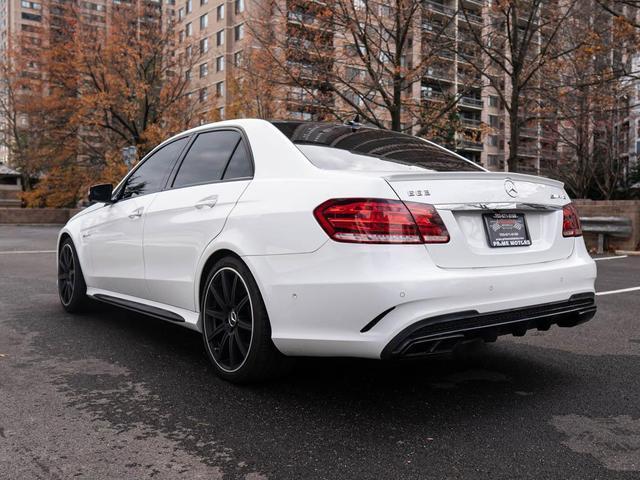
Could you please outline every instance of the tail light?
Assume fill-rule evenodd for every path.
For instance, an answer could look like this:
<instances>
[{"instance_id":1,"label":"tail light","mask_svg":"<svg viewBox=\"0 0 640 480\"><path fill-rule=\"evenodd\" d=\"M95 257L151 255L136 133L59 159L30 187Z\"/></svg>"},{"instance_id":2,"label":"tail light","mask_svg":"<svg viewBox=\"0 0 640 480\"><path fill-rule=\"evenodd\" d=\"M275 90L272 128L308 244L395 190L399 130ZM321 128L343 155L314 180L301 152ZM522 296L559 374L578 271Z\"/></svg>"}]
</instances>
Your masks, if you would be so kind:
<instances>
[{"instance_id":1,"label":"tail light","mask_svg":"<svg viewBox=\"0 0 640 480\"><path fill-rule=\"evenodd\" d=\"M570 203L570 204L563 206L563 237L577 237L582 235L581 225L578 213L574 205Z\"/></svg>"},{"instance_id":2,"label":"tail light","mask_svg":"<svg viewBox=\"0 0 640 480\"><path fill-rule=\"evenodd\" d=\"M314 216L325 231L332 239L340 242L363 243L392 244L445 243L449 241L448 232L435 208L431 205L409 202L405 203L399 200L359 198L333 199L320 204L314 211Z\"/></svg>"}]
</instances>

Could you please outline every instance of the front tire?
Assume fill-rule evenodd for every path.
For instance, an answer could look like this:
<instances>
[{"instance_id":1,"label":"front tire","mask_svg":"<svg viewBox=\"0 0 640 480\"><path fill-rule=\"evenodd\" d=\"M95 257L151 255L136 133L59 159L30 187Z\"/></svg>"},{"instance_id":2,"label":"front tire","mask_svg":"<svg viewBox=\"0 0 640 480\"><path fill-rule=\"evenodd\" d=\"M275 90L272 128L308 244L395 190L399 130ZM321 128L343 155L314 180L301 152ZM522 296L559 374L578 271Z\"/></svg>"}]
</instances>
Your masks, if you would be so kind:
<instances>
[{"instance_id":1,"label":"front tire","mask_svg":"<svg viewBox=\"0 0 640 480\"><path fill-rule=\"evenodd\" d=\"M71 239L67 237L61 244L58 254L58 277L57 284L60 301L63 307L67 312L74 313L81 311L86 306L87 300L86 289L86 285L76 250Z\"/></svg>"},{"instance_id":2,"label":"front tire","mask_svg":"<svg viewBox=\"0 0 640 480\"><path fill-rule=\"evenodd\" d=\"M225 257L216 263L209 273L201 297L202 330L205 349L220 378L236 383L245 383L271 378L283 372L291 361L279 352L273 344L269 319L263 300L252 274L242 261L234 257Z\"/></svg>"}]
</instances>

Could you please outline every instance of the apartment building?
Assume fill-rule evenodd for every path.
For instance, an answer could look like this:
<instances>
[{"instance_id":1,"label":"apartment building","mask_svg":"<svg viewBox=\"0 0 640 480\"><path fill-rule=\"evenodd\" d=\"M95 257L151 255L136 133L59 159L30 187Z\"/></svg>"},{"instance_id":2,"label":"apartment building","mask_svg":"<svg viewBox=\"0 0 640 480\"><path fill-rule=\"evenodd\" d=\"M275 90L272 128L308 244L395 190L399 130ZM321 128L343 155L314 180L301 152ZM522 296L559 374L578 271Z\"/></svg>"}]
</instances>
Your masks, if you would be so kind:
<instances>
[{"instance_id":1,"label":"apartment building","mask_svg":"<svg viewBox=\"0 0 640 480\"><path fill-rule=\"evenodd\" d=\"M181 3L176 4L177 20L176 29L178 54L192 58L193 68L186 73L190 81L189 95L194 96L199 124L225 119L225 107L229 100L228 86L233 64L237 65L241 62L243 51L248 44L249 38L246 25L247 5L244 0L177 0Z\"/></svg>"},{"instance_id":2,"label":"apartment building","mask_svg":"<svg viewBox=\"0 0 640 480\"><path fill-rule=\"evenodd\" d=\"M68 20L69 8L73 8L83 23L97 33L98 39L101 34L107 35L113 17L112 12L121 7L131 7L131 12L139 12L137 21L155 24L158 29L166 28L169 23L175 21L175 0L75 0L71 2L67 0L0 0L0 57L6 58L9 51L18 51L30 76L42 76L38 62L38 50L46 47L56 41L56 32L60 30ZM10 163L7 147L0 145L0 163L6 164ZM92 131L79 132L91 141ZM7 121L0 114L0 124ZM7 93L0 91L0 96ZM95 141L100 142L96 136Z\"/></svg>"}]
</instances>

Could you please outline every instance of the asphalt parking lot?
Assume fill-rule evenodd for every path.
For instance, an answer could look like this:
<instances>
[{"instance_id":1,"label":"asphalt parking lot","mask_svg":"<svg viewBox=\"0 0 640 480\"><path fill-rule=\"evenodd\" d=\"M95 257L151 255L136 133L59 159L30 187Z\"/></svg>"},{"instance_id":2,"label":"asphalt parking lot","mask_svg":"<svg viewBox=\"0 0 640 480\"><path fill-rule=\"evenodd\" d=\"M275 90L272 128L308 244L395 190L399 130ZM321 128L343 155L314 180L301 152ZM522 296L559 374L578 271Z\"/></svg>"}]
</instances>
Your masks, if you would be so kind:
<instances>
[{"instance_id":1,"label":"asphalt parking lot","mask_svg":"<svg viewBox=\"0 0 640 480\"><path fill-rule=\"evenodd\" d=\"M273 383L243 388L217 380L203 350L199 335L170 324L100 304L83 316L70 316L59 305L56 292L54 244L57 228L0 226L0 479L134 478L243 479L603 479L640 479L640 290L614 292L640 286L640 256L599 261L598 296L599 313L593 321L575 328L530 333L522 338L503 337L496 343L456 358L394 363L341 359L300 361L291 376Z\"/></svg>"}]
</instances>

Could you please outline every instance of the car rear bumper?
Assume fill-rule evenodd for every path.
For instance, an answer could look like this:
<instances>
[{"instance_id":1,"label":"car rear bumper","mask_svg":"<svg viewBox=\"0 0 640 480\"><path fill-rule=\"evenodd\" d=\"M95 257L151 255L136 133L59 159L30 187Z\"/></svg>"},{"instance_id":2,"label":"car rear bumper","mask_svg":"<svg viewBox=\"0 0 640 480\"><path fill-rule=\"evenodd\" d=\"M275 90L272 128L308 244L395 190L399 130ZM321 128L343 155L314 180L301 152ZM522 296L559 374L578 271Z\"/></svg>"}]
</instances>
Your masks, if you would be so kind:
<instances>
[{"instance_id":1,"label":"car rear bumper","mask_svg":"<svg viewBox=\"0 0 640 480\"><path fill-rule=\"evenodd\" d=\"M412 324L397 335L386 345L381 354L382 359L421 356L452 351L459 343L480 339L488 342L496 340L498 336L509 334L522 337L529 329L547 330L553 325L564 327L571 327L590 320L596 314L595 296L591 293L573 295L570 300L494 312L480 313L474 310L438 316L425 319Z\"/></svg>"},{"instance_id":2,"label":"car rear bumper","mask_svg":"<svg viewBox=\"0 0 640 480\"><path fill-rule=\"evenodd\" d=\"M547 323L568 325L577 321L567 319L571 312L561 310L551 321L527 317L526 313L515 319L520 324L507 328L490 319L497 311L502 319L506 312L551 307L558 302L573 302L580 293L593 297L596 267L585 248L582 239L578 239L571 255L567 259L527 265L489 268L443 269L435 265L422 245L363 245L345 244L329 241L314 253L290 255L246 256L245 260L258 282L270 319L274 344L283 354L301 356L345 356L375 358L395 356L397 339L428 324L440 323L448 327L443 332L457 335L455 324L475 323L492 328L479 332L489 338L506 333L519 333L530 328L547 327ZM587 307L581 318L586 320L591 307ZM471 331L463 334L462 340L473 337Z\"/></svg>"}]
</instances>

